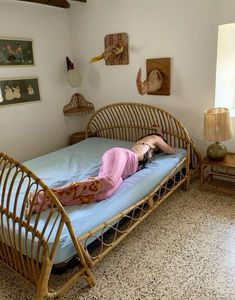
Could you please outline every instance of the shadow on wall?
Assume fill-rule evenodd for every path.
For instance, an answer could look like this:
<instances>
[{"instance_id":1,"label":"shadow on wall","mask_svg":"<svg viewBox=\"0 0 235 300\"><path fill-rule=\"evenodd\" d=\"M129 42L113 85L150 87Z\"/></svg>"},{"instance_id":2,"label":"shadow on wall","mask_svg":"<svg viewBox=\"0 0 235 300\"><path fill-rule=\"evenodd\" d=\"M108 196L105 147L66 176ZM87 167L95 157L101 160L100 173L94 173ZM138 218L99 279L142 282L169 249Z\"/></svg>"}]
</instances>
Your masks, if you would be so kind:
<instances>
[{"instance_id":1,"label":"shadow on wall","mask_svg":"<svg viewBox=\"0 0 235 300\"><path fill-rule=\"evenodd\" d=\"M88 69L87 80L90 86L94 88L99 88L101 84L100 75L100 74L93 65L91 65L93 66Z\"/></svg>"}]
</instances>

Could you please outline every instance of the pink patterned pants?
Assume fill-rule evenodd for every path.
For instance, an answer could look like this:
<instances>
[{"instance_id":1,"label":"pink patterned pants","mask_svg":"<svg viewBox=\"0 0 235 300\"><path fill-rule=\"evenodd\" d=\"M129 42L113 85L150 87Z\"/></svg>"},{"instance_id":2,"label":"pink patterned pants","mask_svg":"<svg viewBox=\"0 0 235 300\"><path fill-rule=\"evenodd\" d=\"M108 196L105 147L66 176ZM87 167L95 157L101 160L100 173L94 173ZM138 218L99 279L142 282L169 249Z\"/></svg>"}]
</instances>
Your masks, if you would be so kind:
<instances>
[{"instance_id":1,"label":"pink patterned pants","mask_svg":"<svg viewBox=\"0 0 235 300\"><path fill-rule=\"evenodd\" d=\"M97 177L90 177L79 182L75 182L60 188L52 188L52 190L59 200L62 205L74 205L84 203L90 203L108 198L117 190L125 178L137 172L138 162L136 154L130 150L123 148L115 147L106 151L102 157L102 164ZM43 210L50 206L50 202L45 195L43 191L31 194L30 201L33 202L33 212L37 212L41 209Z\"/></svg>"}]
</instances>

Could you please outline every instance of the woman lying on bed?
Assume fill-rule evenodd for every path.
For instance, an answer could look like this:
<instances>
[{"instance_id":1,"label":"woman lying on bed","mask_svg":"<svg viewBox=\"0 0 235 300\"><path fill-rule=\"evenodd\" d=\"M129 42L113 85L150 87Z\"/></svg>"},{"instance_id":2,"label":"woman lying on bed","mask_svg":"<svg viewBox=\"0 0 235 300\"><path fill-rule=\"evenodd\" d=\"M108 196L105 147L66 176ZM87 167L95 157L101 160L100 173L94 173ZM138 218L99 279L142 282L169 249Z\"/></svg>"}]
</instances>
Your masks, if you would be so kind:
<instances>
[{"instance_id":1,"label":"woman lying on bed","mask_svg":"<svg viewBox=\"0 0 235 300\"><path fill-rule=\"evenodd\" d=\"M175 149L168 145L164 140L162 134L150 134L150 135L143 137L134 144L131 150L124 148L115 147L108 150L102 155L102 164L99 173L96 177L89 177L79 182L75 182L60 188L53 188L51 189L60 201L62 205L75 205L85 203L91 203L97 201L103 200L111 196L119 187L123 181L125 179L144 167L148 164L151 163L152 157L157 150L160 150L168 154L174 154L176 153ZM31 193L29 201L34 203L32 212L39 212L42 202L44 202L44 209L50 206L50 200L46 198L43 191L39 191L38 193Z\"/></svg>"}]
</instances>

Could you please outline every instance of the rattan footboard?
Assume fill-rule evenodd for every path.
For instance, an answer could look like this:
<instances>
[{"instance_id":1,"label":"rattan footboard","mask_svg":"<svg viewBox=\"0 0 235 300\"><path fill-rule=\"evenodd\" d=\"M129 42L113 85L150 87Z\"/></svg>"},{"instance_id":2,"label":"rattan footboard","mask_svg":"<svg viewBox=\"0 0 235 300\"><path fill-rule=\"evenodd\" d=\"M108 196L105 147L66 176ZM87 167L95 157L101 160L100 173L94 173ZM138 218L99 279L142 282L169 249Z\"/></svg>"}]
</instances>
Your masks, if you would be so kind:
<instances>
[{"instance_id":1,"label":"rattan footboard","mask_svg":"<svg viewBox=\"0 0 235 300\"><path fill-rule=\"evenodd\" d=\"M76 237L68 215L54 194L40 179L22 164L4 153L0 153L0 261L31 282L37 286L37 299L52 298L64 294L68 288L80 278L85 278L89 286L96 284L91 272L91 267L97 263L159 205L163 201L182 184L188 189L190 178L190 167L197 168L200 157L184 126L170 114L156 107L137 103L129 103L125 102L106 106L95 113L91 118L87 127L87 135L134 141L142 136L156 131L156 125L162 128L165 140L172 146L186 149L187 155L178 165L154 190L128 209L81 237ZM79 267L70 275L65 283L56 291L49 290L49 281L56 251L63 226L66 226L73 242L79 261ZM39 214L31 215L32 208L27 201L30 191L38 191L43 190L47 195L53 205L48 210L47 219L43 225L39 222L43 209L43 202ZM90 252L87 246L88 241L95 236L99 245L94 251ZM54 238L54 244L49 247L47 242L53 232ZM47 231L49 223L54 225L52 230ZM29 217L25 218L26 209Z\"/></svg>"}]
</instances>

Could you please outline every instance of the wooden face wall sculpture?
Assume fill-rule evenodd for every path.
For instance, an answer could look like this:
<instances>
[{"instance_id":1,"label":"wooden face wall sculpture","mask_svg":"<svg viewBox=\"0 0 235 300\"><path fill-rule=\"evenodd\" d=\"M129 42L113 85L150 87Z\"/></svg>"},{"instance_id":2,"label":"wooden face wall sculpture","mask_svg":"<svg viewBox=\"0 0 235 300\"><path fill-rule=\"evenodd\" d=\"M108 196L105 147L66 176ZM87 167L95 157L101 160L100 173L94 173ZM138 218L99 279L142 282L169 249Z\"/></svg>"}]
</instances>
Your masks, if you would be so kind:
<instances>
[{"instance_id":1,"label":"wooden face wall sculpture","mask_svg":"<svg viewBox=\"0 0 235 300\"><path fill-rule=\"evenodd\" d=\"M146 62L146 80L142 81L141 76L142 72L140 68L137 74L136 81L137 89L140 95L148 94L149 95L170 95L170 58L161 58L157 59L147 59Z\"/></svg>"}]
</instances>

